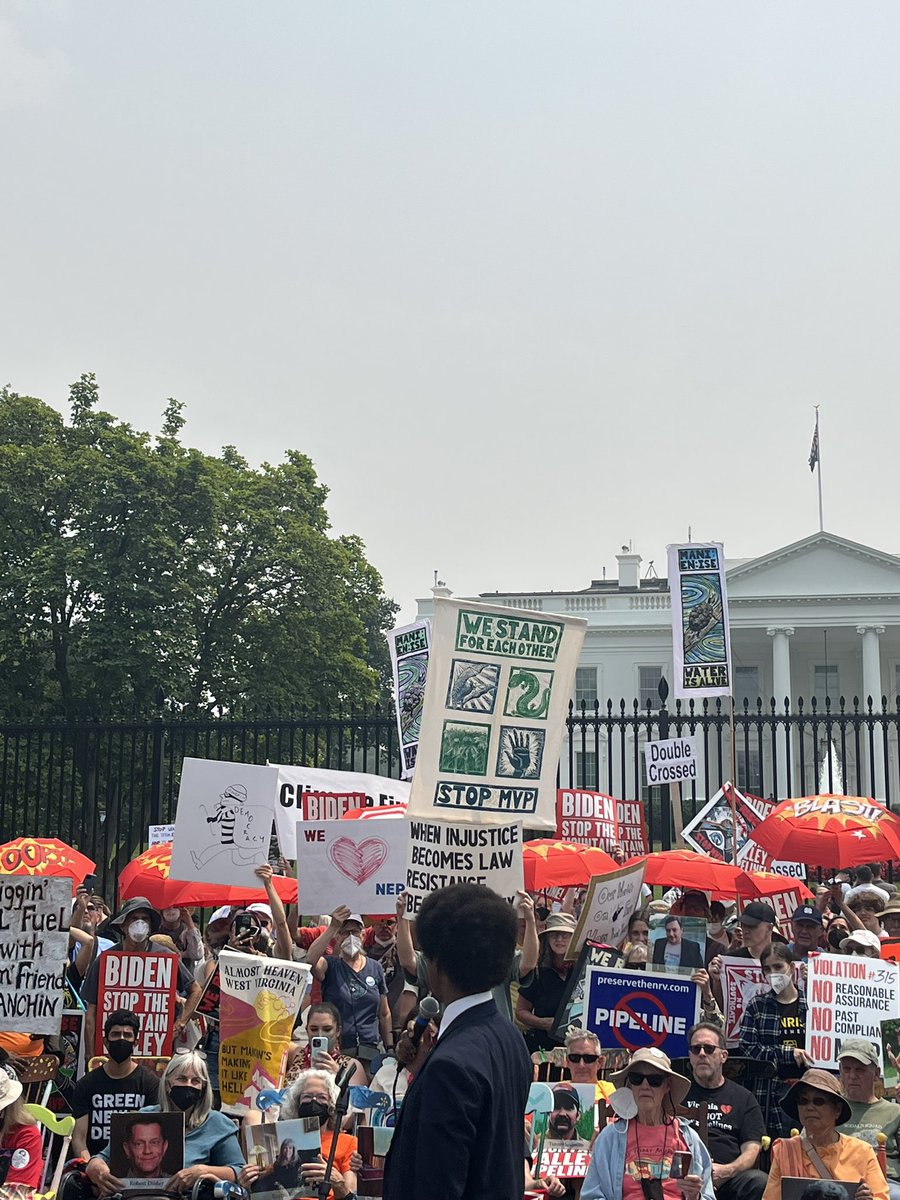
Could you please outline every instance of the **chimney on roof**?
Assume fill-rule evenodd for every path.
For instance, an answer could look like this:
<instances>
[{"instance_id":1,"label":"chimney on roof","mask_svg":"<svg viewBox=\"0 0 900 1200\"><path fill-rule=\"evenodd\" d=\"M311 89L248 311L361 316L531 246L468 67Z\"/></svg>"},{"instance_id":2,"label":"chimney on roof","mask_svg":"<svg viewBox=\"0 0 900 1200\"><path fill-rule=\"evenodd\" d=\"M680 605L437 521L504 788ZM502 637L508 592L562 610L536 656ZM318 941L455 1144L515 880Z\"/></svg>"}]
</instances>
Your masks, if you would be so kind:
<instances>
[{"instance_id":1,"label":"chimney on roof","mask_svg":"<svg viewBox=\"0 0 900 1200\"><path fill-rule=\"evenodd\" d=\"M633 553L630 546L623 546L621 553L616 555L618 566L618 585L620 589L630 589L637 590L640 586L640 565L642 561L640 554Z\"/></svg>"}]
</instances>

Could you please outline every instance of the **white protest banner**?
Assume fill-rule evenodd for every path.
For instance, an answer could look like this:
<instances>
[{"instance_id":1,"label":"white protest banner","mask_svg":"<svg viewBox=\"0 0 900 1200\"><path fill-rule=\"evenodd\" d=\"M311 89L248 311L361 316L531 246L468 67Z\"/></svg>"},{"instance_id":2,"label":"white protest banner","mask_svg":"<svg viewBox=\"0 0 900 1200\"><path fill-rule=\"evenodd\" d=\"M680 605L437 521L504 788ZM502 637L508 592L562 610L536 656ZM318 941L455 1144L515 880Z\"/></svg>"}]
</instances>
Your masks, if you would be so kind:
<instances>
[{"instance_id":1,"label":"white protest banner","mask_svg":"<svg viewBox=\"0 0 900 1200\"><path fill-rule=\"evenodd\" d=\"M185 757L183 763L171 856L170 879L192 882L205 882L247 887L259 887L255 869L267 863L278 783L278 770L274 767Z\"/></svg>"},{"instance_id":2,"label":"white protest banner","mask_svg":"<svg viewBox=\"0 0 900 1200\"><path fill-rule=\"evenodd\" d=\"M279 847L285 858L293 860L297 857L296 840L297 822L308 820L319 821L337 819L353 808L405 805L408 801L410 786L408 782L366 773L299 766L274 764L278 773L278 802L276 806L276 828Z\"/></svg>"},{"instance_id":3,"label":"white protest banner","mask_svg":"<svg viewBox=\"0 0 900 1200\"><path fill-rule=\"evenodd\" d=\"M770 989L758 963L752 960L723 956L721 981L724 998L724 1034L727 1047L737 1047L739 1040L740 1026L744 1011L752 999Z\"/></svg>"},{"instance_id":4,"label":"white protest banner","mask_svg":"<svg viewBox=\"0 0 900 1200\"><path fill-rule=\"evenodd\" d=\"M3 1031L51 1035L59 1034L64 1007L69 921L72 902L72 880L68 878L40 878L0 874L0 1027Z\"/></svg>"},{"instance_id":5,"label":"white protest banner","mask_svg":"<svg viewBox=\"0 0 900 1200\"><path fill-rule=\"evenodd\" d=\"M409 829L407 820L386 819L376 823L340 820L298 823L297 835L298 910L303 913L331 912L342 903L352 911L367 914L393 912L397 897L404 889L406 875Z\"/></svg>"},{"instance_id":6,"label":"white protest banner","mask_svg":"<svg viewBox=\"0 0 900 1200\"><path fill-rule=\"evenodd\" d=\"M444 817L466 823L497 823L519 814L530 828L556 829L556 778L568 704L587 626L584 620L464 601L437 598L432 626L432 641L416 769L411 785L409 812L416 817Z\"/></svg>"},{"instance_id":7,"label":"white protest banner","mask_svg":"<svg viewBox=\"0 0 900 1200\"><path fill-rule=\"evenodd\" d=\"M148 847L151 847L158 844L174 841L175 824L165 824L161 825L149 825Z\"/></svg>"},{"instance_id":8,"label":"white protest banner","mask_svg":"<svg viewBox=\"0 0 900 1200\"><path fill-rule=\"evenodd\" d=\"M397 718L403 779L411 779L415 767L427 676L430 639L430 621L422 620L394 629L386 633L392 665L396 714Z\"/></svg>"},{"instance_id":9,"label":"white protest banner","mask_svg":"<svg viewBox=\"0 0 900 1200\"><path fill-rule=\"evenodd\" d=\"M99 970L95 1043L90 1052L98 1055L103 1054L103 1026L106 1017L113 1011L126 1009L138 1015L140 1030L135 1046L135 1054L144 1057L168 1057L172 1052L178 964L179 955L163 952L131 953L108 949L98 957Z\"/></svg>"},{"instance_id":10,"label":"white protest banner","mask_svg":"<svg viewBox=\"0 0 900 1200\"><path fill-rule=\"evenodd\" d=\"M674 680L673 695L688 700L732 694L732 681L729 624L723 547L720 543L672 545L668 547L668 577L671 599L673 640Z\"/></svg>"},{"instance_id":11,"label":"white protest banner","mask_svg":"<svg viewBox=\"0 0 900 1200\"><path fill-rule=\"evenodd\" d=\"M281 1087L295 1019L309 982L311 969L308 964L242 954L223 949L218 960L220 980L220 1025L219 1076L222 1101L252 1109L260 1091Z\"/></svg>"},{"instance_id":12,"label":"white protest banner","mask_svg":"<svg viewBox=\"0 0 900 1200\"><path fill-rule=\"evenodd\" d=\"M640 907L641 891L644 881L645 863L641 862L623 867L606 875L592 877L583 904L580 917L566 954L566 959L574 961L587 940L604 945L620 947L627 935L628 922L633 912Z\"/></svg>"},{"instance_id":13,"label":"white protest banner","mask_svg":"<svg viewBox=\"0 0 900 1200\"><path fill-rule=\"evenodd\" d=\"M646 742L644 748L645 774L647 786L657 786L697 779L697 767L696 737L691 736Z\"/></svg>"},{"instance_id":14,"label":"white protest banner","mask_svg":"<svg viewBox=\"0 0 900 1200\"><path fill-rule=\"evenodd\" d=\"M684 977L651 974L627 969L591 967L588 971L586 1027L598 1036L602 1048L620 1047L630 1052L643 1048L657 1048L671 1058L688 1057L687 1031L698 1020L700 1003L699 986Z\"/></svg>"},{"instance_id":15,"label":"white protest banner","mask_svg":"<svg viewBox=\"0 0 900 1200\"><path fill-rule=\"evenodd\" d=\"M744 793L728 782L700 809L683 831L684 840L693 849L725 862L734 863L735 831L737 836L737 865L748 871L769 871L797 879L806 879L807 868L802 863L783 860L773 860L763 848L750 839L750 834L769 814L775 806L775 801ZM733 817L730 797L733 797L734 809Z\"/></svg>"},{"instance_id":16,"label":"white protest banner","mask_svg":"<svg viewBox=\"0 0 900 1200\"><path fill-rule=\"evenodd\" d=\"M808 958L807 996L808 1007L806 1048L815 1066L834 1070L838 1068L837 1056L843 1039L851 1037L864 1038L875 1044L882 1057L882 1021L900 1016L900 975L895 962L852 955L820 954Z\"/></svg>"},{"instance_id":17,"label":"white protest banner","mask_svg":"<svg viewBox=\"0 0 900 1200\"><path fill-rule=\"evenodd\" d=\"M407 908L406 919L413 919L426 896L433 892L456 883L472 882L484 885L512 902L516 902L516 892L523 889L522 827L520 822L478 827L472 827L455 821L419 820L409 819L409 844L406 877Z\"/></svg>"}]
</instances>

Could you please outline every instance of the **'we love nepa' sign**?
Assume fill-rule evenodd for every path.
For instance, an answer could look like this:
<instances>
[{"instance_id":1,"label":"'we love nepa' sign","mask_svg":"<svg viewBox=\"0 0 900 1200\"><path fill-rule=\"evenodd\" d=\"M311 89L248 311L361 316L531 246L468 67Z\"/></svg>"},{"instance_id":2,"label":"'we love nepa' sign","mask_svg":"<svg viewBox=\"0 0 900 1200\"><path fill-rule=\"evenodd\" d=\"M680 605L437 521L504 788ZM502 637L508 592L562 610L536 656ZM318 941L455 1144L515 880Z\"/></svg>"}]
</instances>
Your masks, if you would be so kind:
<instances>
[{"instance_id":1,"label":"'we love nepa' sign","mask_svg":"<svg viewBox=\"0 0 900 1200\"><path fill-rule=\"evenodd\" d=\"M393 912L397 896L404 890L409 832L408 822L402 819L386 818L366 821L339 820L297 823L298 910L304 914L320 914L333 911L338 905L345 904L353 911L364 914L385 914Z\"/></svg>"}]
</instances>

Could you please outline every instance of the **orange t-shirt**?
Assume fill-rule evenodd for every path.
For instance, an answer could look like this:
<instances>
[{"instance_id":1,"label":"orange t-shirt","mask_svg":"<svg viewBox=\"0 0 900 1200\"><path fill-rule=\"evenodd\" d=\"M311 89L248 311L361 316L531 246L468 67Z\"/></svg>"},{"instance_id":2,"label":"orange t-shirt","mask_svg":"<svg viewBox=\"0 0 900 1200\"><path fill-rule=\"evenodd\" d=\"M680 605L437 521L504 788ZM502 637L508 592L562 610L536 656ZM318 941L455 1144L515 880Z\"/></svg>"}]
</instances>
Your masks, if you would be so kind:
<instances>
[{"instance_id":1,"label":"orange t-shirt","mask_svg":"<svg viewBox=\"0 0 900 1200\"><path fill-rule=\"evenodd\" d=\"M351 1156L357 1149L357 1138L342 1132L338 1134L337 1147L334 1160L333 1171L338 1172L342 1175L351 1168L350 1162ZM333 1137L332 1131L324 1130L321 1133L321 1152L327 1163ZM333 1198L333 1191L329 1191L329 1198Z\"/></svg>"},{"instance_id":2,"label":"orange t-shirt","mask_svg":"<svg viewBox=\"0 0 900 1200\"><path fill-rule=\"evenodd\" d=\"M24 1058L39 1057L44 1053L44 1043L42 1037L32 1040L29 1034L21 1033L14 1033L6 1032L0 1034L0 1048L4 1049L13 1057Z\"/></svg>"}]
</instances>

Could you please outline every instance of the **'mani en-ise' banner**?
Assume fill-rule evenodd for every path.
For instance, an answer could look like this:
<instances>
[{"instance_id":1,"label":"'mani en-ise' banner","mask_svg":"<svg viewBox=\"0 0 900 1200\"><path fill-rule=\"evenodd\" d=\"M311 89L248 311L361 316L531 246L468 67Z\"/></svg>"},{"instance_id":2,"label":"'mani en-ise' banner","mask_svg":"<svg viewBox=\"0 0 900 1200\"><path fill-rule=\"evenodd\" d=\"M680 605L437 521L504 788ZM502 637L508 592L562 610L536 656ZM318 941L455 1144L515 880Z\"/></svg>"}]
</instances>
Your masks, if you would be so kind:
<instances>
[{"instance_id":1,"label":"'mani en-ise' banner","mask_svg":"<svg viewBox=\"0 0 900 1200\"><path fill-rule=\"evenodd\" d=\"M674 697L684 699L713 697L732 694L732 676L729 625L723 547L720 543L673 545L668 547L668 573L672 612L674 676Z\"/></svg>"},{"instance_id":2,"label":"'mani en-ise' banner","mask_svg":"<svg viewBox=\"0 0 900 1200\"><path fill-rule=\"evenodd\" d=\"M477 823L503 822L520 815L528 827L556 828L556 776L567 709L586 628L585 620L441 598L435 601L430 654L416 766L409 799L409 815Z\"/></svg>"}]
</instances>

